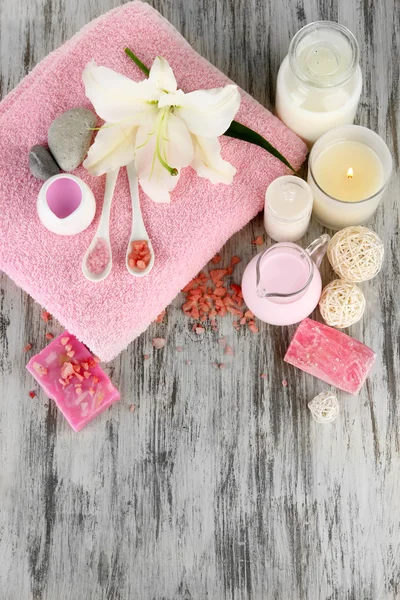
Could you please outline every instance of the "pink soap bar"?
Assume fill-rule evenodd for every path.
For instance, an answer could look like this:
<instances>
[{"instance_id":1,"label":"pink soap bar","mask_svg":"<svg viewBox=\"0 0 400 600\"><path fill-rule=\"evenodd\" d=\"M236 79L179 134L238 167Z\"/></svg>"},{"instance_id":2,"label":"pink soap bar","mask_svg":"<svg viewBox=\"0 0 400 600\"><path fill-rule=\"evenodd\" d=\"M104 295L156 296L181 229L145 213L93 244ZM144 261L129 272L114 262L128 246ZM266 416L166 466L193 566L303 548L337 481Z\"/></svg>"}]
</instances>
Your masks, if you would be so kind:
<instances>
[{"instance_id":1,"label":"pink soap bar","mask_svg":"<svg viewBox=\"0 0 400 600\"><path fill-rule=\"evenodd\" d=\"M376 356L375 352L360 342L335 329L307 318L301 322L290 344L284 359L285 361L318 378L329 384L355 395L359 391L370 371Z\"/></svg>"},{"instance_id":2,"label":"pink soap bar","mask_svg":"<svg viewBox=\"0 0 400 600\"><path fill-rule=\"evenodd\" d=\"M29 361L27 368L49 397L54 399L59 409L75 431L79 431L92 420L111 405L120 399L120 395L107 376L98 364L98 359L94 358L87 348L72 335L66 331L50 343L47 347Z\"/></svg>"}]
</instances>

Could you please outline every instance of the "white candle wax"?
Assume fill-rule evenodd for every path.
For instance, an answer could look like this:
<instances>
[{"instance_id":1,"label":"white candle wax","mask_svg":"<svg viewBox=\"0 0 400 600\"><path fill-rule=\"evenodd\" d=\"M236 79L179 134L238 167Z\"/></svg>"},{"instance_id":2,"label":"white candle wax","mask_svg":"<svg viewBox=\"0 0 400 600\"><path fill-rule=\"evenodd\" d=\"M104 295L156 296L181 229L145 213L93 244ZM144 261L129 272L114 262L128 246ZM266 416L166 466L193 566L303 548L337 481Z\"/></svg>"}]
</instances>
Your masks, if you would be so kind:
<instances>
[{"instance_id":1,"label":"white candle wax","mask_svg":"<svg viewBox=\"0 0 400 600\"><path fill-rule=\"evenodd\" d=\"M264 224L267 233L274 241L281 242L294 242L300 239L304 235L307 230L312 209L313 201L311 189L307 183L298 177L292 176L283 176L273 181L267 189L265 199Z\"/></svg>"},{"instance_id":2,"label":"white candle wax","mask_svg":"<svg viewBox=\"0 0 400 600\"><path fill-rule=\"evenodd\" d=\"M351 141L340 141L322 151L314 163L313 172L316 183L329 195L344 202L357 202L373 196L383 186L384 174L383 166L377 155L373 150L363 143Z\"/></svg>"},{"instance_id":3,"label":"white candle wax","mask_svg":"<svg viewBox=\"0 0 400 600\"><path fill-rule=\"evenodd\" d=\"M335 229L363 223L372 216L379 204L391 173L392 159L387 146L377 134L366 128L357 126L348 126L334 129L323 136L315 145L310 155L308 179L314 198L313 213L322 224Z\"/></svg>"},{"instance_id":4,"label":"white candle wax","mask_svg":"<svg viewBox=\"0 0 400 600\"><path fill-rule=\"evenodd\" d=\"M359 54L358 45L352 33L344 27L335 23L321 21L309 24L297 33L290 44L289 53L282 63L277 77L276 110L278 117L311 146L323 134L334 127L352 123L356 114L362 86L362 76L358 62Z\"/></svg>"}]
</instances>

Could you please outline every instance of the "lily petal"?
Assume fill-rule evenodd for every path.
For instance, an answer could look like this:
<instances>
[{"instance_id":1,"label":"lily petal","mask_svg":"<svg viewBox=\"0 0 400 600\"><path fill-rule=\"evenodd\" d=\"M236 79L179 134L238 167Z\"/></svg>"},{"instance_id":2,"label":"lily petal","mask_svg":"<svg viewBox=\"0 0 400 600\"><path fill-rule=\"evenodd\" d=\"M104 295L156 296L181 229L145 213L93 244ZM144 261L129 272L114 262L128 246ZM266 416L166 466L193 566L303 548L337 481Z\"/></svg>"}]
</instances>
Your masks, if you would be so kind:
<instances>
[{"instance_id":1,"label":"lily petal","mask_svg":"<svg viewBox=\"0 0 400 600\"><path fill-rule=\"evenodd\" d=\"M98 176L126 165L133 160L135 148L135 140L137 127L122 126L117 124L110 124L106 123L97 134L94 142L90 148L87 157L82 165L94 176Z\"/></svg>"},{"instance_id":2,"label":"lily petal","mask_svg":"<svg viewBox=\"0 0 400 600\"><path fill-rule=\"evenodd\" d=\"M98 115L104 120L111 123L143 124L149 121L157 110L157 102L162 92L156 86L153 82L147 79L138 83L106 67L99 66L93 61L87 64L83 72L83 79L86 95L92 103Z\"/></svg>"},{"instance_id":3,"label":"lily petal","mask_svg":"<svg viewBox=\"0 0 400 600\"><path fill-rule=\"evenodd\" d=\"M220 144L217 138L207 138L200 136L192 136L194 147L194 157L191 165L196 171L199 176L209 179L213 184L222 183L228 184L232 183L233 178L236 172L236 168L228 162L223 159L220 154L221 150Z\"/></svg>"},{"instance_id":4,"label":"lily petal","mask_svg":"<svg viewBox=\"0 0 400 600\"><path fill-rule=\"evenodd\" d=\"M162 57L158 56L155 60L150 70L149 77L149 81L153 83L160 90L173 93L177 90L177 83L172 69L166 59Z\"/></svg>"},{"instance_id":5,"label":"lily petal","mask_svg":"<svg viewBox=\"0 0 400 600\"><path fill-rule=\"evenodd\" d=\"M155 202L166 203L170 202L169 192L174 189L179 179L179 175L172 175L166 166L176 169L189 165L193 158L193 145L191 137L184 123L165 108L160 113L152 127L145 126L139 127L136 138L136 154L135 165L141 185L146 194Z\"/></svg>"},{"instance_id":6,"label":"lily petal","mask_svg":"<svg viewBox=\"0 0 400 600\"><path fill-rule=\"evenodd\" d=\"M185 94L181 100L180 107L175 110L176 113L186 124L191 133L205 137L217 137L223 134L229 127L240 106L240 95L237 86L233 85L228 85L223 88L219 88L208 90L199 90Z\"/></svg>"}]
</instances>

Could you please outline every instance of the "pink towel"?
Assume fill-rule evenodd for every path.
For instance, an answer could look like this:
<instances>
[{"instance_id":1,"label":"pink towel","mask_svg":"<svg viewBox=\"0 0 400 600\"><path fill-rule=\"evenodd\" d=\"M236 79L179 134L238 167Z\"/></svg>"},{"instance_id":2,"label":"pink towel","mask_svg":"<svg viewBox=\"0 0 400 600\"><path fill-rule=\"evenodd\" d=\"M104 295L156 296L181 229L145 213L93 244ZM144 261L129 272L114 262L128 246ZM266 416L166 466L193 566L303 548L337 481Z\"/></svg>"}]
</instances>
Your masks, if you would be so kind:
<instances>
[{"instance_id":1,"label":"pink towel","mask_svg":"<svg viewBox=\"0 0 400 600\"><path fill-rule=\"evenodd\" d=\"M240 229L262 209L266 187L275 178L288 172L283 165L260 148L229 138L221 138L224 158L236 166L237 173L231 186L217 185L198 177L190 167L184 170L169 205L155 204L141 192L143 216L155 250L155 266L150 275L142 279L132 278L125 269L125 255L131 227L131 208L126 169L121 170L116 189L111 216L111 236L114 264L111 275L103 282L96 284L86 281L81 272L82 258L95 233L102 204L105 177L93 178L80 166L75 173L89 184L97 199L97 215L90 228L75 237L63 237L50 233L41 225L36 212L36 200L41 184L30 173L28 166L28 151L34 144L46 144L49 125L56 116L73 107L91 107L84 93L82 70L92 58L100 65L107 66L136 80L145 77L123 52L127 44L149 67L157 55L163 55L171 64L180 87L185 91L222 86L230 83L229 79L196 53L174 28L156 11L147 4L135 1L109 12L85 27L67 43L44 59L0 104L0 268L50 312L71 332L103 360L111 360L146 328L189 280L194 276L234 233ZM247 94L241 91L242 101L237 120L253 128L274 144L295 167L299 167L306 156L306 146L276 118Z\"/></svg>"}]
</instances>

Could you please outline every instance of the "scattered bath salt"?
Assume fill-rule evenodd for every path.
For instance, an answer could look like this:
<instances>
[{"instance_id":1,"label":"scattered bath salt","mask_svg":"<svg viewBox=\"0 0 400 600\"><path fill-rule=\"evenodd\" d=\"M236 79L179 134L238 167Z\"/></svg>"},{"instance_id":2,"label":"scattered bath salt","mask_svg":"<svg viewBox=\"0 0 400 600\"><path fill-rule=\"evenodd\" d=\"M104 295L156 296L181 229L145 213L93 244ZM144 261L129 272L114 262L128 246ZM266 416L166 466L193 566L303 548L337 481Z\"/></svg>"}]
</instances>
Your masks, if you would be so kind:
<instances>
[{"instance_id":1,"label":"scattered bath salt","mask_svg":"<svg viewBox=\"0 0 400 600\"><path fill-rule=\"evenodd\" d=\"M193 361L189 360L184 361L187 363L185 364L189 366L193 363L191 362Z\"/></svg>"},{"instance_id":2,"label":"scattered bath salt","mask_svg":"<svg viewBox=\"0 0 400 600\"><path fill-rule=\"evenodd\" d=\"M110 259L110 254L108 244L104 238L99 238L96 243L92 251L88 256L86 265L88 269L92 274L99 275L104 271L109 263Z\"/></svg>"},{"instance_id":3,"label":"scattered bath salt","mask_svg":"<svg viewBox=\"0 0 400 600\"><path fill-rule=\"evenodd\" d=\"M177 352L181 352L183 351L183 347L177 346L176 345L176 350Z\"/></svg>"},{"instance_id":4,"label":"scattered bath salt","mask_svg":"<svg viewBox=\"0 0 400 600\"><path fill-rule=\"evenodd\" d=\"M287 387L288 385L288 381L285 379L282 380L282 385L283 387Z\"/></svg>"},{"instance_id":5,"label":"scattered bath salt","mask_svg":"<svg viewBox=\"0 0 400 600\"><path fill-rule=\"evenodd\" d=\"M227 344L227 341L225 337L221 337L218 341L218 344L223 348L225 348Z\"/></svg>"},{"instance_id":6,"label":"scattered bath salt","mask_svg":"<svg viewBox=\"0 0 400 600\"><path fill-rule=\"evenodd\" d=\"M211 363L213 367L218 368L219 368L219 363L215 362L213 362Z\"/></svg>"},{"instance_id":7,"label":"scattered bath salt","mask_svg":"<svg viewBox=\"0 0 400 600\"><path fill-rule=\"evenodd\" d=\"M248 324L248 327L252 333L257 333L259 330L257 326L255 325L254 321L250 321Z\"/></svg>"},{"instance_id":8,"label":"scattered bath salt","mask_svg":"<svg viewBox=\"0 0 400 600\"><path fill-rule=\"evenodd\" d=\"M227 284L224 279L232 274L235 265L242 261L239 257L235 256L231 258L231 265L227 268L211 269L208 274L201 272L183 288L182 292L187 296L181 307L185 315L195 321L192 326L192 330L197 333L203 332L203 324L208 320L213 331L218 331L216 317L222 318L229 314L239 318L233 321L233 327L238 331L242 325L247 325L254 334L259 330L254 321L254 314L244 306L243 293L240 285L235 283Z\"/></svg>"},{"instance_id":9,"label":"scattered bath salt","mask_svg":"<svg viewBox=\"0 0 400 600\"><path fill-rule=\"evenodd\" d=\"M63 346L67 346L66 345L69 341L70 338L66 337L62 337L64 338L61 338L61 343Z\"/></svg>"},{"instance_id":10,"label":"scattered bath salt","mask_svg":"<svg viewBox=\"0 0 400 600\"><path fill-rule=\"evenodd\" d=\"M134 412L136 408L135 404L131 404L133 405L130 405L129 410L132 414Z\"/></svg>"},{"instance_id":11,"label":"scattered bath salt","mask_svg":"<svg viewBox=\"0 0 400 600\"><path fill-rule=\"evenodd\" d=\"M214 256L211 260L212 263L214 264L218 264L222 259L220 255L218 254Z\"/></svg>"},{"instance_id":12,"label":"scattered bath salt","mask_svg":"<svg viewBox=\"0 0 400 600\"><path fill-rule=\"evenodd\" d=\"M263 373L259 376L263 379L267 379L267 377L268 377L266 373Z\"/></svg>"},{"instance_id":13,"label":"scattered bath salt","mask_svg":"<svg viewBox=\"0 0 400 600\"><path fill-rule=\"evenodd\" d=\"M54 337L55 336L51 333L46 333L46 336L45 336L47 340L52 340Z\"/></svg>"},{"instance_id":14,"label":"scattered bath salt","mask_svg":"<svg viewBox=\"0 0 400 600\"><path fill-rule=\"evenodd\" d=\"M224 353L225 355L234 356L234 351L232 347L228 345L227 345L224 351Z\"/></svg>"},{"instance_id":15,"label":"scattered bath salt","mask_svg":"<svg viewBox=\"0 0 400 600\"><path fill-rule=\"evenodd\" d=\"M245 310L244 316L245 318L250 319L254 319L255 315L251 312L253 311L248 310L246 312Z\"/></svg>"},{"instance_id":16,"label":"scattered bath salt","mask_svg":"<svg viewBox=\"0 0 400 600\"><path fill-rule=\"evenodd\" d=\"M258 236L255 240L252 241L252 244L255 245L261 245L265 242L264 241L262 236Z\"/></svg>"},{"instance_id":17,"label":"scattered bath salt","mask_svg":"<svg viewBox=\"0 0 400 600\"><path fill-rule=\"evenodd\" d=\"M150 262L151 258L151 253L150 249L146 240L136 240L131 243L131 249L130 253L128 257L128 264L131 269L137 269L142 270L146 269Z\"/></svg>"},{"instance_id":18,"label":"scattered bath salt","mask_svg":"<svg viewBox=\"0 0 400 600\"><path fill-rule=\"evenodd\" d=\"M224 363L220 363L219 365L219 369L221 370L225 369L225 365Z\"/></svg>"},{"instance_id":19,"label":"scattered bath salt","mask_svg":"<svg viewBox=\"0 0 400 600\"><path fill-rule=\"evenodd\" d=\"M154 322L157 323L162 323L164 318L166 314L166 310L164 309L157 317Z\"/></svg>"},{"instance_id":20,"label":"scattered bath salt","mask_svg":"<svg viewBox=\"0 0 400 600\"><path fill-rule=\"evenodd\" d=\"M48 312L45 310L43 310L41 314L41 317L44 322L48 322L52 319L52 315Z\"/></svg>"},{"instance_id":21,"label":"scattered bath salt","mask_svg":"<svg viewBox=\"0 0 400 600\"><path fill-rule=\"evenodd\" d=\"M28 343L23 349L23 350L25 353L30 351L32 348L32 344Z\"/></svg>"},{"instance_id":22,"label":"scattered bath salt","mask_svg":"<svg viewBox=\"0 0 400 600\"><path fill-rule=\"evenodd\" d=\"M34 391L30 391L29 394L30 398L32 399L36 397L36 392Z\"/></svg>"},{"instance_id":23,"label":"scattered bath salt","mask_svg":"<svg viewBox=\"0 0 400 600\"><path fill-rule=\"evenodd\" d=\"M93 356L93 359L94 363L99 364L101 361L99 357L95 356Z\"/></svg>"},{"instance_id":24,"label":"scattered bath salt","mask_svg":"<svg viewBox=\"0 0 400 600\"><path fill-rule=\"evenodd\" d=\"M152 344L154 348L159 350L160 349L164 348L164 347L166 344L166 339L164 338L153 338L152 340Z\"/></svg>"},{"instance_id":25,"label":"scattered bath salt","mask_svg":"<svg viewBox=\"0 0 400 600\"><path fill-rule=\"evenodd\" d=\"M149 360L150 356L149 354L144 354L143 356L144 360Z\"/></svg>"},{"instance_id":26,"label":"scattered bath salt","mask_svg":"<svg viewBox=\"0 0 400 600\"><path fill-rule=\"evenodd\" d=\"M204 327L200 326L196 326L195 329L195 333L198 335L200 335L204 333L205 331Z\"/></svg>"}]
</instances>

